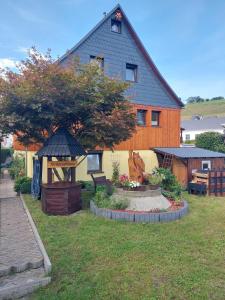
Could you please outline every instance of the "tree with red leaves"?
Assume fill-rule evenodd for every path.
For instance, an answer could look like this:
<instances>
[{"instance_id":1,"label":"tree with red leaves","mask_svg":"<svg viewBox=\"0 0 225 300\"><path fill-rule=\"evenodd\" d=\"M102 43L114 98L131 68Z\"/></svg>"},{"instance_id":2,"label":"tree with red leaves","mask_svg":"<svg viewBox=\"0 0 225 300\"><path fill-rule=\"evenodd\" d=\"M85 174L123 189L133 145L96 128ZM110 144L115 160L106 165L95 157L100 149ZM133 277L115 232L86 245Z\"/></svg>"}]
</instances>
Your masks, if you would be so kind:
<instances>
[{"instance_id":1,"label":"tree with red leaves","mask_svg":"<svg viewBox=\"0 0 225 300\"><path fill-rule=\"evenodd\" d=\"M6 132L10 132L17 135L20 142L26 145L33 143L42 143L53 133L56 128L63 127L67 128L79 141L86 149L92 149L97 146L113 148L117 144L131 137L135 129L135 114L133 113L131 104L124 94L125 90L129 87L127 83L105 76L103 72L98 65L92 64L82 65L76 60L70 61L67 65L63 67L53 60L49 50L44 56L38 52L35 48L32 48L27 59L21 62L18 66L19 73L8 69L1 71L3 76L0 77L0 115L1 127Z\"/></svg>"}]
</instances>

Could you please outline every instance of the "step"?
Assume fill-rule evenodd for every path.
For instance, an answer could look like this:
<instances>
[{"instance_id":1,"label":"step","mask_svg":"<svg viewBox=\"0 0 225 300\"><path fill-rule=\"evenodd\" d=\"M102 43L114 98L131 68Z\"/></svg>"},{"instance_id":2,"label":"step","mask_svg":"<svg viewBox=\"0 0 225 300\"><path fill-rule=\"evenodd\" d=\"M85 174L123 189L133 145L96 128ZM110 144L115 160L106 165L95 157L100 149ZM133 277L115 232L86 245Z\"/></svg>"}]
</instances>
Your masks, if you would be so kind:
<instances>
[{"instance_id":1,"label":"step","mask_svg":"<svg viewBox=\"0 0 225 300\"><path fill-rule=\"evenodd\" d=\"M33 269L24 271L24 272L8 275L0 278L0 300L17 299L18 299L29 294L33 292L40 287L45 286L50 283L51 279L51 277L46 277L45 272L43 267L35 269Z\"/></svg>"},{"instance_id":2,"label":"step","mask_svg":"<svg viewBox=\"0 0 225 300\"><path fill-rule=\"evenodd\" d=\"M43 258L42 257L40 258L34 259L31 261L25 261L15 262L13 265L12 263L9 265L5 265L1 263L0 264L0 280L1 278L1 277L9 275L12 273L20 273L26 271L26 270L35 269L39 268L43 266L44 262Z\"/></svg>"}]
</instances>

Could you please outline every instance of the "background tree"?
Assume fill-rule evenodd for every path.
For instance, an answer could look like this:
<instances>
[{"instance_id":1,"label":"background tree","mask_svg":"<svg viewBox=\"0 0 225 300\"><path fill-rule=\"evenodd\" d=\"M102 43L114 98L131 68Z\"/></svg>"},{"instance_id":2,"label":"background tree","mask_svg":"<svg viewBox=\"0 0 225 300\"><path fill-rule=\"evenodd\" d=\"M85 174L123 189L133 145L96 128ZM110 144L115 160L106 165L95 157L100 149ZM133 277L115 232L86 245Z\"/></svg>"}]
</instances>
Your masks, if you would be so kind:
<instances>
[{"instance_id":1,"label":"background tree","mask_svg":"<svg viewBox=\"0 0 225 300\"><path fill-rule=\"evenodd\" d=\"M225 153L224 136L225 135L215 132L207 132L205 133L204 133L197 135L195 144L197 148L198 147L214 151L222 152Z\"/></svg>"},{"instance_id":2,"label":"background tree","mask_svg":"<svg viewBox=\"0 0 225 300\"><path fill-rule=\"evenodd\" d=\"M49 50L44 56L38 53L34 47L29 53L29 57L18 65L18 73L8 70L2 70L3 75L0 82L0 106L2 125L8 131L18 135L18 140L26 145L39 142L43 143L49 135L53 133L56 128L61 127L67 127L86 149L93 148L97 146L113 148L113 146L131 137L135 129L135 115L132 111L132 107L129 101L124 95L125 90L130 86L127 83L105 76L102 70L96 64L81 65L78 61L72 60L63 67L53 60Z\"/></svg>"}]
</instances>

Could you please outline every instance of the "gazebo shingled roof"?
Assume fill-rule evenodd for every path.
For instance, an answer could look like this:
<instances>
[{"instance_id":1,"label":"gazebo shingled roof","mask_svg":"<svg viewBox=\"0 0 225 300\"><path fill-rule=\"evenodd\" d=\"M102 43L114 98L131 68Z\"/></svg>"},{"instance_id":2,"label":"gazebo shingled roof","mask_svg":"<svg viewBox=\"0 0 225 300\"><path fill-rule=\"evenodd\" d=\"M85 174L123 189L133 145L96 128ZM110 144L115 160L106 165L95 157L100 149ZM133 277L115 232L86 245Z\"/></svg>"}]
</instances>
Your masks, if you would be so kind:
<instances>
[{"instance_id":1,"label":"gazebo shingled roof","mask_svg":"<svg viewBox=\"0 0 225 300\"><path fill-rule=\"evenodd\" d=\"M44 146L36 153L39 157L69 157L82 156L87 154L81 145L67 130L63 128L60 128L56 130L56 131L46 142Z\"/></svg>"}]
</instances>

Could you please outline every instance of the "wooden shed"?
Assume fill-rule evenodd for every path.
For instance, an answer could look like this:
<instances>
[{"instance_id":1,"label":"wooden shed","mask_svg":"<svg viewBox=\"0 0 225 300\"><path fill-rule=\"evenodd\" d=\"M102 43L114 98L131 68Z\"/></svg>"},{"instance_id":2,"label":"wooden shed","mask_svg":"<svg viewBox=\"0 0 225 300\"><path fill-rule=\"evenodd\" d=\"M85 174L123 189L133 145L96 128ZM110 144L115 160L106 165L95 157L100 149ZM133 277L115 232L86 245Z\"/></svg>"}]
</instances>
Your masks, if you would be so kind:
<instances>
[{"instance_id":1,"label":"wooden shed","mask_svg":"<svg viewBox=\"0 0 225 300\"><path fill-rule=\"evenodd\" d=\"M225 169L225 154L200 148L194 147L179 147L177 148L155 148L154 150L157 155L158 161L160 167L169 167L182 185L182 186L187 187L188 182L192 181L192 173L201 170L213 170L217 171Z\"/></svg>"}]
</instances>

